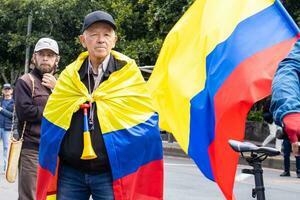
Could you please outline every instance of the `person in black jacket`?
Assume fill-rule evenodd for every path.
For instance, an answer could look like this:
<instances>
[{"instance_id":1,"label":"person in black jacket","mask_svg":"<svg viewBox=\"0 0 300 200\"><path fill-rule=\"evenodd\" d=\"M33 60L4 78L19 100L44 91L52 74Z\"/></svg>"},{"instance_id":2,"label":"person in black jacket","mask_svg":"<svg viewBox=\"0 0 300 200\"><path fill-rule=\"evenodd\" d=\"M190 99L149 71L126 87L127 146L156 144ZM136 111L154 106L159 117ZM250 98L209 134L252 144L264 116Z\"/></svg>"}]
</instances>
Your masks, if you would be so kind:
<instances>
[{"instance_id":1,"label":"person in black jacket","mask_svg":"<svg viewBox=\"0 0 300 200\"><path fill-rule=\"evenodd\" d=\"M272 124L273 122L273 118L272 114L269 109L270 108L271 98L267 98L265 103L263 107L263 113L262 113L264 121L265 121L269 124Z\"/></svg>"},{"instance_id":2,"label":"person in black jacket","mask_svg":"<svg viewBox=\"0 0 300 200\"><path fill-rule=\"evenodd\" d=\"M53 75L57 67L59 60L59 50L57 42L50 38L42 38L36 43L32 59L35 68L31 72L20 77L16 83L15 92L15 100L16 112L18 120L18 132L24 139L20 156L19 167L19 175L18 184L19 200L34 200L36 195L36 185L40 136L41 122L44 109L49 96L56 83L56 79Z\"/></svg>"},{"instance_id":3,"label":"person in black jacket","mask_svg":"<svg viewBox=\"0 0 300 200\"><path fill-rule=\"evenodd\" d=\"M290 157L292 149L291 144L285 132L284 136L282 146L283 144L283 148L284 164L284 171L279 175L284 177L286 176L290 176ZM296 172L297 178L300 178L300 158L299 156L295 156L296 164Z\"/></svg>"},{"instance_id":4,"label":"person in black jacket","mask_svg":"<svg viewBox=\"0 0 300 200\"><path fill-rule=\"evenodd\" d=\"M3 143L3 162L4 166L3 171L4 173L6 168L7 162L7 157L9 141L10 131L12 127L12 123L13 111L14 101L12 97L13 90L10 84L7 83L3 85L2 92L2 96L0 99L0 138L2 139Z\"/></svg>"}]
</instances>

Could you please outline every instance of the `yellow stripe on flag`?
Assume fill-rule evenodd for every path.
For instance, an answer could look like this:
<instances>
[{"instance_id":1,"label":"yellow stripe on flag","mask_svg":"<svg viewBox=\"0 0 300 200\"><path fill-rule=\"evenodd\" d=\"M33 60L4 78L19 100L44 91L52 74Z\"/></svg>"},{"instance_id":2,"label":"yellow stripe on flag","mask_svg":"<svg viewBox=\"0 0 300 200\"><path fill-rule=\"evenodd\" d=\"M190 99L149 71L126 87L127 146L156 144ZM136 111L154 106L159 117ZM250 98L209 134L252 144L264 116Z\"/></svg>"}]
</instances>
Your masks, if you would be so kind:
<instances>
[{"instance_id":1,"label":"yellow stripe on flag","mask_svg":"<svg viewBox=\"0 0 300 200\"><path fill-rule=\"evenodd\" d=\"M47 195L47 196L46 200L56 200L56 194L52 194L54 195Z\"/></svg>"}]
</instances>

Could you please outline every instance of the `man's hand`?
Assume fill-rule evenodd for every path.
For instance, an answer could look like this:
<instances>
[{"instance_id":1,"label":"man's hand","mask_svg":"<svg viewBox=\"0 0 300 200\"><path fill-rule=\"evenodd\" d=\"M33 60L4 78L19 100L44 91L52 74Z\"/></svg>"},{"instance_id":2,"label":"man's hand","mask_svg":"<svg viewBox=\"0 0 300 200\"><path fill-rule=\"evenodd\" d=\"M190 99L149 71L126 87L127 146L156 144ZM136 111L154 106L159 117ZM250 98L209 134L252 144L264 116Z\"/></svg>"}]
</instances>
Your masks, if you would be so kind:
<instances>
[{"instance_id":1,"label":"man's hand","mask_svg":"<svg viewBox=\"0 0 300 200\"><path fill-rule=\"evenodd\" d=\"M48 88L52 90L53 89L54 89L56 83L56 79L53 75L49 73L45 73L44 75L43 73L42 84L43 85Z\"/></svg>"},{"instance_id":2,"label":"man's hand","mask_svg":"<svg viewBox=\"0 0 300 200\"><path fill-rule=\"evenodd\" d=\"M298 138L300 138L300 113L292 113L285 115L283 119L284 129L287 134L292 146L292 150L295 155L299 154Z\"/></svg>"}]
</instances>

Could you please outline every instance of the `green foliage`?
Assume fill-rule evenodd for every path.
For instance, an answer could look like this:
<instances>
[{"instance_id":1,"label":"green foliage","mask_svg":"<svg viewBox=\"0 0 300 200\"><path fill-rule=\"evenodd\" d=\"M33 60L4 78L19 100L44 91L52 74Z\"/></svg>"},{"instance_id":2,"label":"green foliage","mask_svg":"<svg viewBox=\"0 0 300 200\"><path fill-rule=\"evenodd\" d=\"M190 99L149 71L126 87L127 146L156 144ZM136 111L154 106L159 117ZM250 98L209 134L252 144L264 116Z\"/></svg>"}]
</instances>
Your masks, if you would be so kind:
<instances>
[{"instance_id":1,"label":"green foliage","mask_svg":"<svg viewBox=\"0 0 300 200\"><path fill-rule=\"evenodd\" d=\"M0 64L2 69L9 69L12 67L16 69L23 70L25 61L25 53L26 45L29 44L32 51L37 40L42 37L51 37L58 41L61 54L60 70L73 61L83 49L80 44L78 37L81 32L82 22L85 15L94 10L105 10L113 15L116 21L118 29L117 32L119 40L116 47L117 50L135 59L138 65L154 65L164 38L171 28L182 15L192 2L192 0L111 0L104 1L92 0L67 0L45 0L41 1L37 0L0 0L1 7L0 8ZM30 37L26 37L28 16L31 12L32 16L32 31Z\"/></svg>"},{"instance_id":2,"label":"green foliage","mask_svg":"<svg viewBox=\"0 0 300 200\"><path fill-rule=\"evenodd\" d=\"M300 23L300 1L298 0L282 0L282 2L285 7L288 11L289 13L298 25L299 27Z\"/></svg>"},{"instance_id":3,"label":"green foliage","mask_svg":"<svg viewBox=\"0 0 300 200\"><path fill-rule=\"evenodd\" d=\"M262 111L258 111L250 110L247 117L247 120L250 121L262 122L263 120Z\"/></svg>"},{"instance_id":4,"label":"green foliage","mask_svg":"<svg viewBox=\"0 0 300 200\"><path fill-rule=\"evenodd\" d=\"M252 107L248 114L247 119L249 121L255 121L260 122L264 121L263 114L264 111L269 110L271 98L271 96L269 96L255 103Z\"/></svg>"}]
</instances>

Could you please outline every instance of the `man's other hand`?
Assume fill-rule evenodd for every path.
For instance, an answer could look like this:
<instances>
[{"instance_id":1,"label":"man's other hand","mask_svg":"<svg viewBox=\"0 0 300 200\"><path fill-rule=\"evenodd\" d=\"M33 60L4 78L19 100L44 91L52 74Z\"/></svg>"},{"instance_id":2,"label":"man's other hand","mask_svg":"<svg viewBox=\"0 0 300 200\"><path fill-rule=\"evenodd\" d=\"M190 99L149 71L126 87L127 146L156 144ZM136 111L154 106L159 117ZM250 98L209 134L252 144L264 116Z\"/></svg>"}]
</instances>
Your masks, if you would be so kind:
<instances>
[{"instance_id":1,"label":"man's other hand","mask_svg":"<svg viewBox=\"0 0 300 200\"><path fill-rule=\"evenodd\" d=\"M45 73L44 75L43 73L42 84L43 85L48 88L52 90L53 89L54 89L56 83L56 79L53 75L49 73Z\"/></svg>"},{"instance_id":2,"label":"man's other hand","mask_svg":"<svg viewBox=\"0 0 300 200\"><path fill-rule=\"evenodd\" d=\"M295 155L298 155L299 153L298 138L300 138L300 113L291 113L286 115L285 115L283 119L284 129L287 134L292 146L292 150Z\"/></svg>"}]
</instances>

